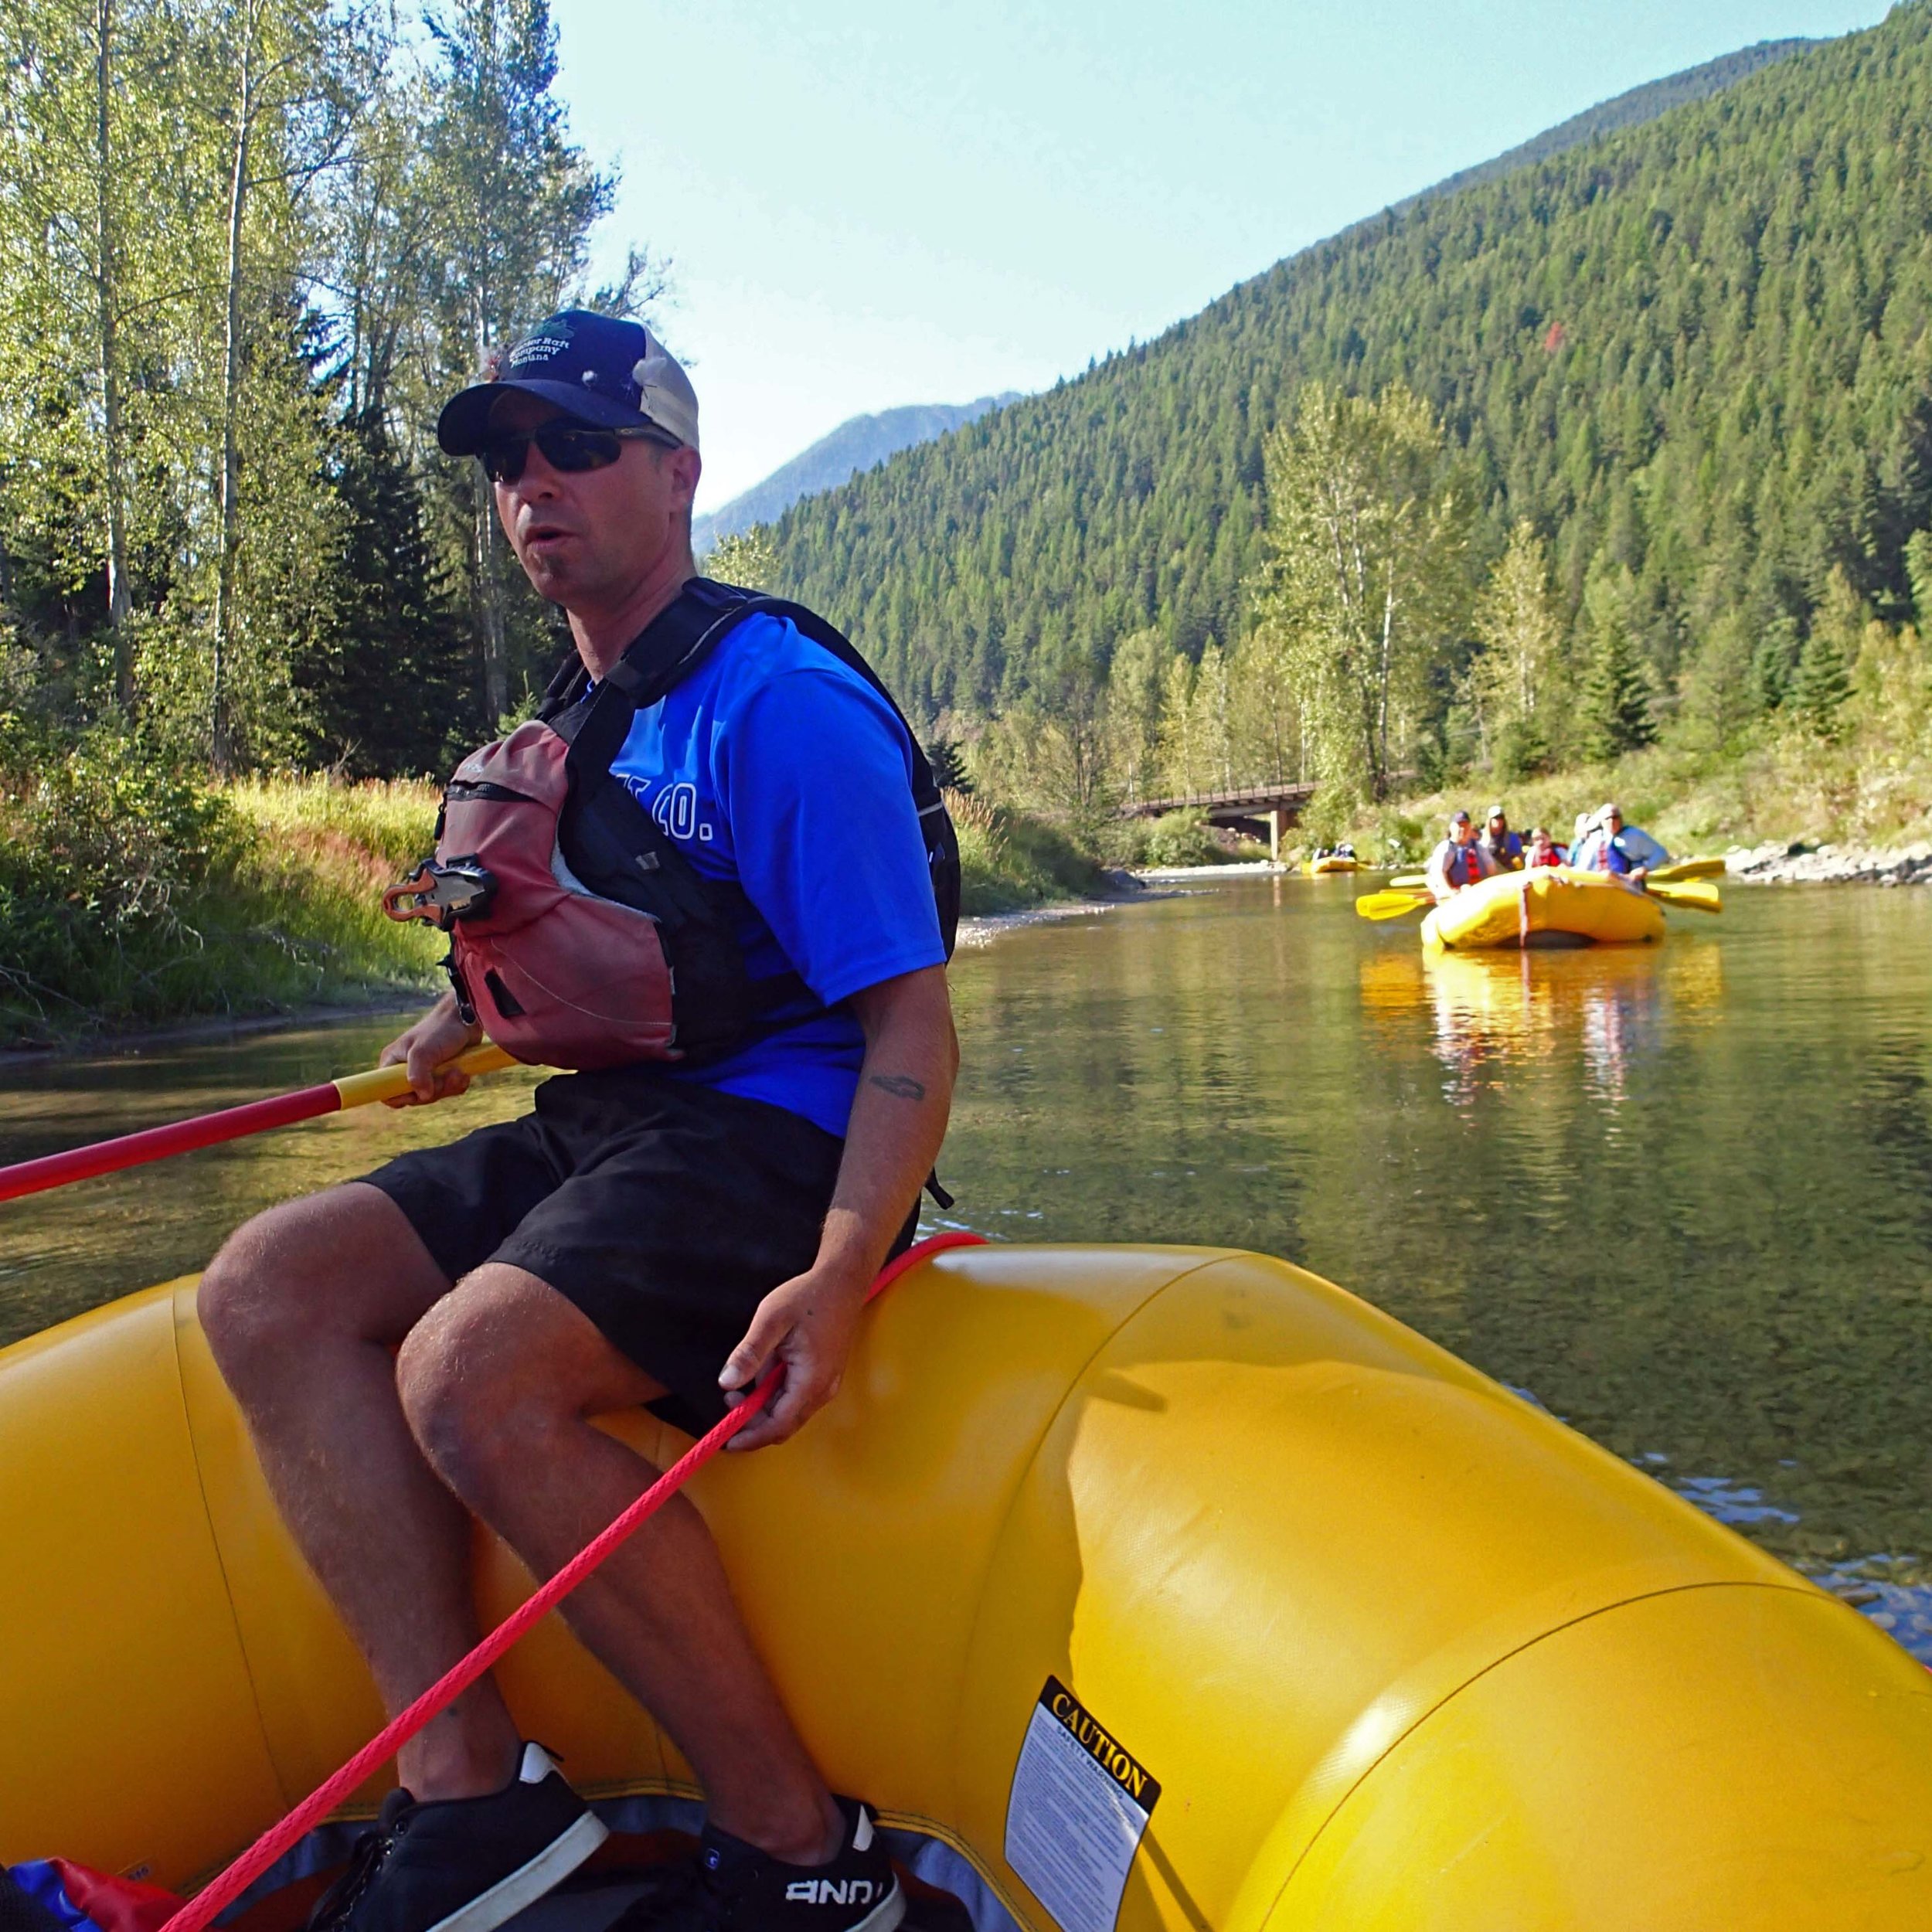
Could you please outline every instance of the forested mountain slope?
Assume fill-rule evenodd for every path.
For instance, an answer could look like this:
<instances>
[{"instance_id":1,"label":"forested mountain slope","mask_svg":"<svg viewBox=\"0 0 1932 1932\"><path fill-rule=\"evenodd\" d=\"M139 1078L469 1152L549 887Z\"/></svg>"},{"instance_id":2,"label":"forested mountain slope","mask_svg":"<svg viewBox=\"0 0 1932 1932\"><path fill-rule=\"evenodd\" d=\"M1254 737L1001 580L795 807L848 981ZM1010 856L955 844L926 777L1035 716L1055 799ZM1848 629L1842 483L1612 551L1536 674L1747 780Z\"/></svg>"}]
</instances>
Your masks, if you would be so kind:
<instances>
[{"instance_id":1,"label":"forested mountain slope","mask_svg":"<svg viewBox=\"0 0 1932 1932\"><path fill-rule=\"evenodd\" d=\"M1631 90L1589 108L1492 158L1464 169L1395 205L1398 213L1429 198L1459 191L1553 157L1590 141L1649 121L1675 107L1708 98L1758 70L1820 43L1801 38L1764 42Z\"/></svg>"},{"instance_id":2,"label":"forested mountain slope","mask_svg":"<svg viewBox=\"0 0 1932 1932\"><path fill-rule=\"evenodd\" d=\"M1044 653L1070 643L1106 655L1118 636L1150 623L1185 651L1237 634L1261 543L1264 438L1311 378L1372 393L1401 378L1438 408L1464 455L1485 555L1498 553L1509 522L1526 515L1552 539L1563 591L1573 608L1591 572L1631 572L1628 603L1662 689L1732 620L1723 647L1753 652L1761 682L1787 673L1834 563L1883 611L1905 604L1904 540L1932 512L1932 5L1910 0L1879 28L1792 56L1713 97L1509 175L1364 224L1278 265L1158 339L791 510L776 528L787 586L847 623L914 708L981 707L1025 685Z\"/></svg>"},{"instance_id":3,"label":"forested mountain slope","mask_svg":"<svg viewBox=\"0 0 1932 1932\"><path fill-rule=\"evenodd\" d=\"M856 471L868 470L895 454L971 423L990 410L1019 400L1019 393L1009 391L961 405L910 405L850 417L757 484L709 514L694 519L693 543L701 553L717 539L775 519L805 495L842 484Z\"/></svg>"}]
</instances>

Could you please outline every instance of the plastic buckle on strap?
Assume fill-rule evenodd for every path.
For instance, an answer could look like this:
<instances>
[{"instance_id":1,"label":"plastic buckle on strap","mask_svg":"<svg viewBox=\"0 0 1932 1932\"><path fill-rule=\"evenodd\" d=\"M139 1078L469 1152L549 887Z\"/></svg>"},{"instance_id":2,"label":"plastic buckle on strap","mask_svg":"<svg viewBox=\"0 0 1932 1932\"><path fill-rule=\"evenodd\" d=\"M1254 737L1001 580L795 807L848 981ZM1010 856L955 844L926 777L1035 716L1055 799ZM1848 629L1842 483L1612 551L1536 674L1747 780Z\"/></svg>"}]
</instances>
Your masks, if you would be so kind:
<instances>
[{"instance_id":1,"label":"plastic buckle on strap","mask_svg":"<svg viewBox=\"0 0 1932 1932\"><path fill-rule=\"evenodd\" d=\"M475 858L454 859L446 864L426 860L412 876L384 889L382 902L384 913L396 920L425 920L447 931L455 920L485 913L497 893L497 880Z\"/></svg>"}]
</instances>

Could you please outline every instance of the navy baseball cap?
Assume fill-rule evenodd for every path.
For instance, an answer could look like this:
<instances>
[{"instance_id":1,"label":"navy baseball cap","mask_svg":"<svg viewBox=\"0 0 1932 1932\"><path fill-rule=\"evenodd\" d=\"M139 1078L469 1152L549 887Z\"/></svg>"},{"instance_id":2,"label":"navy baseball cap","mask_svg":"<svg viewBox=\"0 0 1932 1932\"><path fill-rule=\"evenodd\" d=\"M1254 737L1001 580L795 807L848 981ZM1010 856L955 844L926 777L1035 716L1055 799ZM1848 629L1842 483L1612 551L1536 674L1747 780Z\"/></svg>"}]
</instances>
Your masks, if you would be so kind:
<instances>
[{"instance_id":1,"label":"navy baseball cap","mask_svg":"<svg viewBox=\"0 0 1932 1932\"><path fill-rule=\"evenodd\" d=\"M461 389L443 408L437 425L437 440L446 454L459 456L478 454L487 440L488 421L494 401L506 388L521 389L551 402L577 421L608 429L654 425L694 451L699 447L698 399L685 371L642 324L573 309L549 317L500 359L489 380Z\"/></svg>"}]
</instances>

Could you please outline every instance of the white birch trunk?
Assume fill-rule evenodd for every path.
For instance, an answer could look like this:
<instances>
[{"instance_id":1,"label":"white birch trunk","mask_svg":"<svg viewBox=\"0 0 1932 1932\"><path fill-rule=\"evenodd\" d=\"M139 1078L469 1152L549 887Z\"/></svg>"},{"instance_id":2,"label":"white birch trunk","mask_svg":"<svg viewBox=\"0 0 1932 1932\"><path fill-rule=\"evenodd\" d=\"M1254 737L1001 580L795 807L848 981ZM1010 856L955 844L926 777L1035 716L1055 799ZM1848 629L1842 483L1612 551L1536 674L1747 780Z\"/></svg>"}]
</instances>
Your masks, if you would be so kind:
<instances>
[{"instance_id":1,"label":"white birch trunk","mask_svg":"<svg viewBox=\"0 0 1932 1932\"><path fill-rule=\"evenodd\" d=\"M223 369L221 399L222 450L219 481L219 532L210 702L210 748L214 768L225 774L233 766L233 747L229 684L232 668L236 569L239 541L239 392L242 359L241 290L244 219L249 185L248 168L256 111L256 40L260 15L256 0L250 0L243 12L240 78L228 226Z\"/></svg>"},{"instance_id":2,"label":"white birch trunk","mask_svg":"<svg viewBox=\"0 0 1932 1932\"><path fill-rule=\"evenodd\" d=\"M111 182L114 163L111 117L114 0L96 0L97 103L94 165L96 192L96 277L99 368L104 412L105 495L107 529L107 585L109 621L113 634L116 699L124 712L131 713L136 699L128 566L122 405L118 345L118 238Z\"/></svg>"}]
</instances>

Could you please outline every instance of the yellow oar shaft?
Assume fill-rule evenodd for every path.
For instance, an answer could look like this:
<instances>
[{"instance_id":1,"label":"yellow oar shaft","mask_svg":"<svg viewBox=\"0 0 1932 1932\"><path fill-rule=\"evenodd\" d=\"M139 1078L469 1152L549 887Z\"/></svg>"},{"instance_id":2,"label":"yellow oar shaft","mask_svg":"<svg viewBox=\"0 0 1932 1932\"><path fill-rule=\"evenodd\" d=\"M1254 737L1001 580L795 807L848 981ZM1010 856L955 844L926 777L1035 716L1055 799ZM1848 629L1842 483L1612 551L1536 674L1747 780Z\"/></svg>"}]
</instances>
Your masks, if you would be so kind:
<instances>
[{"instance_id":1,"label":"yellow oar shaft","mask_svg":"<svg viewBox=\"0 0 1932 1932\"><path fill-rule=\"evenodd\" d=\"M410 1090L406 1066L400 1063L343 1077L332 1082L340 1097L340 1107L344 1109L400 1098ZM513 1057L500 1047L486 1042L466 1051L440 1072L461 1071L475 1077L517 1064Z\"/></svg>"}]
</instances>

